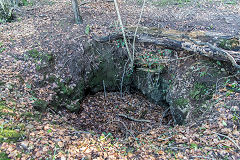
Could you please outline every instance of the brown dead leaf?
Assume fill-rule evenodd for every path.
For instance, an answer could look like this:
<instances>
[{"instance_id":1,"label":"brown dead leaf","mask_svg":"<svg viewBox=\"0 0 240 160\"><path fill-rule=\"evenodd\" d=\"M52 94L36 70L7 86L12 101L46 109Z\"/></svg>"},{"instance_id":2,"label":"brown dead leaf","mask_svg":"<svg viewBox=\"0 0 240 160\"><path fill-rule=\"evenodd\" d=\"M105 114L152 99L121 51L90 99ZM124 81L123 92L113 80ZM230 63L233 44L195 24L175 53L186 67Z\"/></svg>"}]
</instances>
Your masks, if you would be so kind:
<instances>
[{"instance_id":1,"label":"brown dead leaf","mask_svg":"<svg viewBox=\"0 0 240 160\"><path fill-rule=\"evenodd\" d=\"M165 152L161 150L159 151L158 152L159 155L164 155L165 153Z\"/></svg>"},{"instance_id":2,"label":"brown dead leaf","mask_svg":"<svg viewBox=\"0 0 240 160\"><path fill-rule=\"evenodd\" d=\"M47 152L49 149L49 147L48 146L44 146L43 148L43 152Z\"/></svg>"},{"instance_id":3,"label":"brown dead leaf","mask_svg":"<svg viewBox=\"0 0 240 160\"><path fill-rule=\"evenodd\" d=\"M41 151L37 151L35 155L36 157L40 157L42 154L42 152Z\"/></svg>"},{"instance_id":4,"label":"brown dead leaf","mask_svg":"<svg viewBox=\"0 0 240 160\"><path fill-rule=\"evenodd\" d=\"M64 148L64 143L61 141L59 141L58 144L58 146L62 148L63 146Z\"/></svg>"},{"instance_id":5,"label":"brown dead leaf","mask_svg":"<svg viewBox=\"0 0 240 160\"><path fill-rule=\"evenodd\" d=\"M44 126L44 130L46 130L50 129L50 125L48 124L47 124Z\"/></svg>"}]
</instances>

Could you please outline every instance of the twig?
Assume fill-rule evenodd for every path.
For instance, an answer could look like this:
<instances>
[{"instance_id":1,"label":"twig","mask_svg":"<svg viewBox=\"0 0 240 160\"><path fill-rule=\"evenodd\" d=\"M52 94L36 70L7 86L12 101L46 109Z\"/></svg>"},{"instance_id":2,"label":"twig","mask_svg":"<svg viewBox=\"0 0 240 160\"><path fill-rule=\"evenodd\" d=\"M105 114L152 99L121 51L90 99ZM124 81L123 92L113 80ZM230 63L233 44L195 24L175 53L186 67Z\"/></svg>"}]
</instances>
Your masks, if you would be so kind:
<instances>
[{"instance_id":1,"label":"twig","mask_svg":"<svg viewBox=\"0 0 240 160\"><path fill-rule=\"evenodd\" d=\"M165 141L172 138L172 135L171 137L163 138L165 139L161 138L158 138L158 140Z\"/></svg>"},{"instance_id":2,"label":"twig","mask_svg":"<svg viewBox=\"0 0 240 160\"><path fill-rule=\"evenodd\" d=\"M199 158L210 159L214 160L216 159L208 157L202 156L191 156L191 158Z\"/></svg>"},{"instance_id":3,"label":"twig","mask_svg":"<svg viewBox=\"0 0 240 160\"><path fill-rule=\"evenodd\" d=\"M168 123L167 125L169 126L172 122L174 120L171 119Z\"/></svg>"},{"instance_id":4,"label":"twig","mask_svg":"<svg viewBox=\"0 0 240 160\"><path fill-rule=\"evenodd\" d=\"M104 93L104 98L106 98L106 89L105 84L103 79L103 83Z\"/></svg>"},{"instance_id":5,"label":"twig","mask_svg":"<svg viewBox=\"0 0 240 160\"><path fill-rule=\"evenodd\" d=\"M82 2L78 5L82 6L86 4L90 3L90 1L84 1Z\"/></svg>"},{"instance_id":6,"label":"twig","mask_svg":"<svg viewBox=\"0 0 240 160\"><path fill-rule=\"evenodd\" d=\"M120 90L120 94L122 99L123 95L122 93L124 92L122 92L124 79L125 74L126 70L126 66L129 60L130 59L128 59L124 66L124 69L123 74L121 79Z\"/></svg>"},{"instance_id":7,"label":"twig","mask_svg":"<svg viewBox=\"0 0 240 160\"><path fill-rule=\"evenodd\" d=\"M121 27L122 33L126 47L129 58L131 62L131 67L133 67L133 62L134 64L133 59L131 53L129 49L125 33L121 17L118 5L117 0L114 0L115 7L117 12L119 22Z\"/></svg>"},{"instance_id":8,"label":"twig","mask_svg":"<svg viewBox=\"0 0 240 160\"><path fill-rule=\"evenodd\" d=\"M141 11L140 15L136 28L134 35L133 42L133 51L132 52L133 60L134 62L135 52L135 46L136 36L140 22L141 21L143 12L145 5L146 0L144 0Z\"/></svg>"},{"instance_id":9,"label":"twig","mask_svg":"<svg viewBox=\"0 0 240 160\"><path fill-rule=\"evenodd\" d=\"M48 110L54 114L59 114L57 112L50 108L47 108L47 110Z\"/></svg>"},{"instance_id":10,"label":"twig","mask_svg":"<svg viewBox=\"0 0 240 160\"><path fill-rule=\"evenodd\" d=\"M163 119L166 115L167 112L168 114L168 112L170 109L171 108L167 108L162 114L161 121L160 119L160 124L162 124Z\"/></svg>"},{"instance_id":11,"label":"twig","mask_svg":"<svg viewBox=\"0 0 240 160\"><path fill-rule=\"evenodd\" d=\"M85 131L74 131L73 133L74 135L83 133L84 134L92 134L92 133Z\"/></svg>"},{"instance_id":12,"label":"twig","mask_svg":"<svg viewBox=\"0 0 240 160\"><path fill-rule=\"evenodd\" d=\"M240 149L240 148L238 144L231 138L230 137L223 134L218 133L216 132L212 132L220 136L222 136L228 138L238 149L239 151Z\"/></svg>"},{"instance_id":13,"label":"twig","mask_svg":"<svg viewBox=\"0 0 240 160\"><path fill-rule=\"evenodd\" d=\"M118 114L118 116L126 118L133 121L140 122L144 122L151 123L151 121L150 120L140 119L135 119L129 116L122 114Z\"/></svg>"},{"instance_id":14,"label":"twig","mask_svg":"<svg viewBox=\"0 0 240 160\"><path fill-rule=\"evenodd\" d=\"M132 133L130 131L130 129L129 131L125 123L119 120L112 120L112 122L119 122L125 127L126 133L125 134L125 138L129 137L128 136L128 131L131 135Z\"/></svg>"},{"instance_id":15,"label":"twig","mask_svg":"<svg viewBox=\"0 0 240 160\"><path fill-rule=\"evenodd\" d=\"M218 52L232 63L232 65L238 69L240 69L240 65L237 64L235 60L228 51L221 49L207 42L198 42L185 35L182 35L182 37L186 38L195 44L200 46L204 46L205 45L209 47L209 48Z\"/></svg>"},{"instance_id":16,"label":"twig","mask_svg":"<svg viewBox=\"0 0 240 160\"><path fill-rule=\"evenodd\" d=\"M71 57L67 59L64 63L61 69L60 68L60 72L63 70L68 62L69 61L72 59Z\"/></svg>"}]
</instances>

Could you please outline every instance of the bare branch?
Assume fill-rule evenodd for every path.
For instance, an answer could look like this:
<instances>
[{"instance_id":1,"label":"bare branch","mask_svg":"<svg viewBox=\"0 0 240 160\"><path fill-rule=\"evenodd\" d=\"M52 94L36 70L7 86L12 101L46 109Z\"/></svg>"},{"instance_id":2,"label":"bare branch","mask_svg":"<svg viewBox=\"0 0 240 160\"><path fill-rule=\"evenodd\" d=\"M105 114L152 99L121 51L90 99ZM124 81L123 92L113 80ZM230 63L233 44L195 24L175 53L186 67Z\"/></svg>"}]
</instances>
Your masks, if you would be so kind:
<instances>
[{"instance_id":1,"label":"bare branch","mask_svg":"<svg viewBox=\"0 0 240 160\"><path fill-rule=\"evenodd\" d=\"M129 49L126 37L124 28L121 17L118 5L117 0L114 0L115 7L117 12L118 18L121 28L123 37L126 47L129 58L131 62L132 67L131 65L132 68L133 66L133 58Z\"/></svg>"},{"instance_id":2,"label":"bare branch","mask_svg":"<svg viewBox=\"0 0 240 160\"><path fill-rule=\"evenodd\" d=\"M135 119L127 115L122 114L118 114L118 116L126 118L133 121L140 122L144 122L151 123L151 121L149 120L139 119Z\"/></svg>"}]
</instances>

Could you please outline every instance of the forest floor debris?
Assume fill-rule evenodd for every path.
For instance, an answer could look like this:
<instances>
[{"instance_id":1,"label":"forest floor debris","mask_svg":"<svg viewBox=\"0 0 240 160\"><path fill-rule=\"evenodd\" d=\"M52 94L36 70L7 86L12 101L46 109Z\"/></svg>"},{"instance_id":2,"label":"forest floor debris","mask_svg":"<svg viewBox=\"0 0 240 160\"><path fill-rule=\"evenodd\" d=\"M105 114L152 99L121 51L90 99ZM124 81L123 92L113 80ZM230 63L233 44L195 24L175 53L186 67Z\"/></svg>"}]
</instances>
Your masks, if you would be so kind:
<instances>
[{"instance_id":1,"label":"forest floor debris","mask_svg":"<svg viewBox=\"0 0 240 160\"><path fill-rule=\"evenodd\" d=\"M172 126L170 114L163 118L159 115L165 111L156 110L156 106L137 95L127 95L122 99L118 93L107 93L106 99L103 92L93 96L88 96L82 104L84 109L80 115L63 111L57 113L49 111L43 114L33 109L33 104L36 99L33 95L34 83L44 78L37 73L37 64L32 61L26 61L24 57L25 53L33 49L37 49L47 53L55 53L70 55L81 48L80 43L85 39L98 34L102 35L112 31L118 27L114 8L111 2L88 3L81 8L85 23L79 26L75 25L72 17L71 4L64 0L48 2L44 0L38 4L22 8L22 13L15 22L0 25L0 63L0 159L46 159L172 159L240 159L239 149L240 141L240 112L239 107L240 93L230 91L224 85L214 97L218 102L214 107L212 113L199 122L183 126ZM169 21L174 10L181 11L176 6L172 6L172 14L168 15L162 11L162 24L165 28L188 29L207 29L232 33L239 29L239 13L235 14L239 9L239 5L233 6L224 5L215 8L217 14L211 14L210 19L213 24L208 24L209 21L202 19L195 23L193 14L191 22L183 21L190 17L186 15L182 19ZM157 26L157 16L150 16L160 10L148 7L143 16L142 24ZM127 23L134 24L133 15L137 20L138 12L137 7L129 5L123 11L123 18ZM51 85L43 88L37 88L40 98L51 99ZM123 116L117 116L117 113L138 119L143 119L155 122L156 127L145 122L136 122ZM231 14L224 13L223 17L227 24L217 20L222 10L228 10ZM87 24L91 24L91 34L86 36L84 28ZM199 8L193 8L199 13L204 12ZM151 112L144 110L147 106L151 108Z\"/></svg>"}]
</instances>

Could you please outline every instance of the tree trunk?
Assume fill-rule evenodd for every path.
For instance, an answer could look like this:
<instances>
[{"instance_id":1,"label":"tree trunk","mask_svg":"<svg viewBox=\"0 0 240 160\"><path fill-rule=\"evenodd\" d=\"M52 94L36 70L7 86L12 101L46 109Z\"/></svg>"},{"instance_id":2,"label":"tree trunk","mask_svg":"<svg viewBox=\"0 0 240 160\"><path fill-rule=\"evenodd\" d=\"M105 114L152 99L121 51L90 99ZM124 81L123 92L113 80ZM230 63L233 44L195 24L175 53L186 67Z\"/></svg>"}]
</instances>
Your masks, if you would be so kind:
<instances>
[{"instance_id":1,"label":"tree trunk","mask_svg":"<svg viewBox=\"0 0 240 160\"><path fill-rule=\"evenodd\" d=\"M77 0L72 0L72 5L75 18L75 20L77 24L82 24L83 22L83 20L80 14L80 13Z\"/></svg>"}]
</instances>

